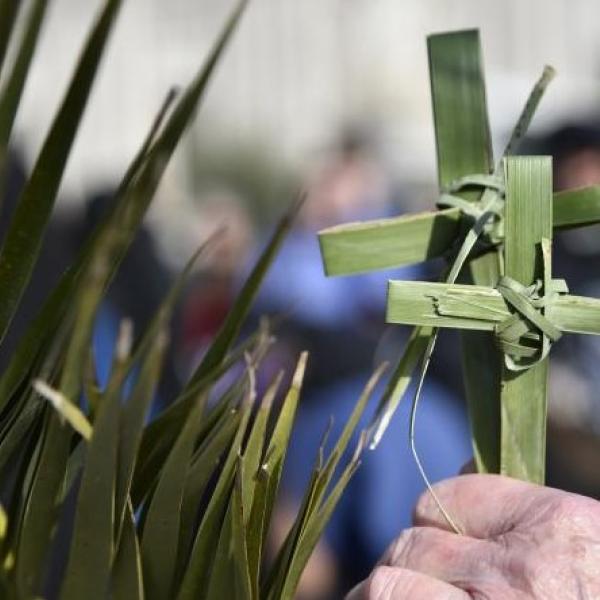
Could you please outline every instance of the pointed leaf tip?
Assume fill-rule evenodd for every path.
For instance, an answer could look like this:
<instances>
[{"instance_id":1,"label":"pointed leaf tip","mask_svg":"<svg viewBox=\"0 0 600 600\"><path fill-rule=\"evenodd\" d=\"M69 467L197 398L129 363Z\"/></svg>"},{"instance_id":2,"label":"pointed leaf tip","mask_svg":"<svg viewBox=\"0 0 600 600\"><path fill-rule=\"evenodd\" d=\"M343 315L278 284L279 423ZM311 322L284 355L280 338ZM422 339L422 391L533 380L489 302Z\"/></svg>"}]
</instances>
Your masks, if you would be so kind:
<instances>
[{"instance_id":1,"label":"pointed leaf tip","mask_svg":"<svg viewBox=\"0 0 600 600\"><path fill-rule=\"evenodd\" d=\"M56 390L40 379L35 379L32 384L36 392L50 403L63 419L69 423L73 429L79 433L86 441L90 440L92 435L93 429L90 423L82 411L69 400L60 392Z\"/></svg>"}]
</instances>

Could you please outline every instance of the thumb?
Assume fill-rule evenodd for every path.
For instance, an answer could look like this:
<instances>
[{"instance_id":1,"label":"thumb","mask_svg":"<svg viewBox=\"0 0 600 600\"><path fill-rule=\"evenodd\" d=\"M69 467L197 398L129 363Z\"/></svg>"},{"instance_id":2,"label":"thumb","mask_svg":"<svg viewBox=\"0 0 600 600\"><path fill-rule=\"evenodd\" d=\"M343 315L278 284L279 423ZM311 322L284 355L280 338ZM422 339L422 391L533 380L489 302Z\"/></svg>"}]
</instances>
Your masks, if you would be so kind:
<instances>
[{"instance_id":1,"label":"thumb","mask_svg":"<svg viewBox=\"0 0 600 600\"><path fill-rule=\"evenodd\" d=\"M470 596L464 591L449 584L420 573L399 568L381 566L376 568L368 579L357 586L347 595L346 600L433 600L470 600Z\"/></svg>"},{"instance_id":2,"label":"thumb","mask_svg":"<svg viewBox=\"0 0 600 600\"><path fill-rule=\"evenodd\" d=\"M541 500L546 494L555 494L555 490L497 475L472 474L456 477L434 485L434 490L441 504L456 521L466 535L479 538L491 538L510 530L523 519L535 499ZM425 492L417 503L413 517L414 524L418 526L427 526L448 529L449 525L441 513L437 504L431 494Z\"/></svg>"}]
</instances>

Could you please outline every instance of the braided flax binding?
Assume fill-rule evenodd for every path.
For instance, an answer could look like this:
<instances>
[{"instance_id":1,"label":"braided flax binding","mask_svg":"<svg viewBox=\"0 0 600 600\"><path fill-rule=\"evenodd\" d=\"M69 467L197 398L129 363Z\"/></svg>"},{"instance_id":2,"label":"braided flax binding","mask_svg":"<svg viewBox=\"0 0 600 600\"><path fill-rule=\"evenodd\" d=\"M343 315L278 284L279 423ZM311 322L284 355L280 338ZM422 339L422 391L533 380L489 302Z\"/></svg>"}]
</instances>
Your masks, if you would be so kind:
<instances>
[{"instance_id":1,"label":"braided flax binding","mask_svg":"<svg viewBox=\"0 0 600 600\"><path fill-rule=\"evenodd\" d=\"M505 188L503 176L494 174L472 174L457 179L444 188L436 204L438 208L458 208L464 216L469 217L473 222L484 221L481 236L488 246L494 246L501 243L504 238L504 210ZM494 193L494 200L490 203L488 198L483 203L484 193L479 201L470 202L455 194L465 189L474 187L479 188L483 191L489 190ZM487 214L489 218L481 219Z\"/></svg>"},{"instance_id":2,"label":"braided flax binding","mask_svg":"<svg viewBox=\"0 0 600 600\"><path fill-rule=\"evenodd\" d=\"M525 286L511 278L505 276L501 278L496 288L515 312L509 317L495 327L495 334L504 356L507 368L513 371L524 371L546 358L552 346L563 334L545 315L545 309L558 294L565 294L569 292L566 282L561 279L550 279L550 240L544 239L541 243L544 269L544 281L539 280L530 286Z\"/></svg>"},{"instance_id":3,"label":"braided flax binding","mask_svg":"<svg viewBox=\"0 0 600 600\"><path fill-rule=\"evenodd\" d=\"M499 346L503 352L507 368L515 372L524 371L546 358L554 342L558 341L562 334L545 315L545 308L557 294L569 293L565 280L550 278L550 262L551 244L549 240L542 240L542 252L544 267L544 281L539 280L530 286L526 286L511 278L505 276L500 279L496 288L514 311L511 316L496 326L495 333ZM439 208L458 208L463 215L475 221L481 220L486 212L490 216L483 228L482 234L488 243L494 245L501 243L504 237L504 205L505 185L502 177L497 175L474 174L457 179L444 189L437 203ZM496 200L484 208L481 202L469 202L454 194L468 187L477 187L495 192Z\"/></svg>"}]
</instances>

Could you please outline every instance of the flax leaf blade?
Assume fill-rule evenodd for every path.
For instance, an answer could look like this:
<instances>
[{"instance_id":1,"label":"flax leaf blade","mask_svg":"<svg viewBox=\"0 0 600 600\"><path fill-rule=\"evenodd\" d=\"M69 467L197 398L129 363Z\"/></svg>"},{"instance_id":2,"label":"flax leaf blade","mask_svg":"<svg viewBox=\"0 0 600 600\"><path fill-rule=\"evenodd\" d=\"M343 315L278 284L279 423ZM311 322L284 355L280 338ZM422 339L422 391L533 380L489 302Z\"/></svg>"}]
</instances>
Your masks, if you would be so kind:
<instances>
[{"instance_id":1,"label":"flax leaf blade","mask_svg":"<svg viewBox=\"0 0 600 600\"><path fill-rule=\"evenodd\" d=\"M111 30L121 4L121 0L106 0L97 20L90 33L66 95L47 136L29 179L21 195L13 216L9 230L0 250L0 287L4 290L0 304L0 340L4 336L29 279L40 249L42 239L74 140L81 119Z\"/></svg>"},{"instance_id":2,"label":"flax leaf blade","mask_svg":"<svg viewBox=\"0 0 600 600\"><path fill-rule=\"evenodd\" d=\"M30 8L25 29L14 64L0 95L0 152L6 152L17 111L34 53L36 48L49 0L36 0Z\"/></svg>"},{"instance_id":3,"label":"flax leaf blade","mask_svg":"<svg viewBox=\"0 0 600 600\"><path fill-rule=\"evenodd\" d=\"M544 277L539 254L539 246L543 238L552 239L552 166L550 157L510 157L505 160L507 190L506 207L506 231L505 252L506 275L526 285ZM544 360L525 371L516 373L503 366L503 383L501 397L502 432L501 454L501 472L505 475L544 484L547 404L546 399L548 360Z\"/></svg>"},{"instance_id":4,"label":"flax leaf blade","mask_svg":"<svg viewBox=\"0 0 600 600\"><path fill-rule=\"evenodd\" d=\"M479 31L468 30L430 36L428 42L432 98L434 112L439 183L441 190L453 181L467 175L492 173L493 163ZM500 451L499 444L500 439L499 430L500 421L498 404L500 373L500 358L489 335L462 333L463 369L474 451L479 472L498 472ZM470 263L470 279L477 284L495 286L499 275L499 266L494 253L489 253ZM467 190L458 194L467 201L477 201L481 192Z\"/></svg>"}]
</instances>

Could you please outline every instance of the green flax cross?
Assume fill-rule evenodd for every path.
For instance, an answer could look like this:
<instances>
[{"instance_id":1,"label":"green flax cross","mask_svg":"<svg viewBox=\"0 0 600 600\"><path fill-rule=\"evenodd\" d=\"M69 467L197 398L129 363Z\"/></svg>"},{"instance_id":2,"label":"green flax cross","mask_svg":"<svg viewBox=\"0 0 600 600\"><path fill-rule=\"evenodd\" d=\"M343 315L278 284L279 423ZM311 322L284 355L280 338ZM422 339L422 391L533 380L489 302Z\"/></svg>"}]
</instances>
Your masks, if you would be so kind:
<instances>
[{"instance_id":1,"label":"green flax cross","mask_svg":"<svg viewBox=\"0 0 600 600\"><path fill-rule=\"evenodd\" d=\"M540 270L553 229L577 227L600 222L600 187L594 186L552 194L550 161L538 158L500 160L495 168L491 146L479 36L476 30L431 35L428 42L440 194L437 211L338 226L320 232L319 237L326 275L347 275L413 264L443 256L450 261L445 283L454 284L459 273L466 284L497 299L503 321L515 313L514 322L501 325L488 315L483 319L445 315L427 311L416 314L417 306L432 308L432 296L425 293L398 302L398 290L417 289L413 286L445 284L389 284L388 321L417 325L382 397L372 431L376 444L409 385L415 369L433 348L437 328L447 326L448 319L461 330L465 390L470 416L475 459L479 472L498 472L543 483L545 444L547 362L545 356L529 365L524 354L537 352L536 343L547 349L552 340L533 326L524 333L524 339L513 338L530 322L496 289L503 276L524 286L515 293L540 315L543 324L571 332L559 316L572 310L585 325L573 331L596 333L597 303L544 289L544 274ZM525 105L503 157L514 155L553 72L547 68ZM535 190L545 200L533 212L531 190L515 192L512 186L526 176L544 188ZM535 240L528 239L524 253L514 251L514 239L536 230ZM516 219L507 197L521 197L520 217ZM508 369L503 353L512 363L528 366L521 372ZM524 228L520 233L511 229L517 222ZM478 296L475 311L486 304ZM546 251L541 250L542 238Z\"/></svg>"},{"instance_id":2,"label":"green flax cross","mask_svg":"<svg viewBox=\"0 0 600 600\"><path fill-rule=\"evenodd\" d=\"M551 345L563 332L589 334L600 334L600 300L568 295L565 283L551 278L550 243L552 232L552 174L550 157L527 157L505 158L506 188L504 255L504 274L495 287L476 285L390 281L387 310L387 322L489 332L498 339L498 345L504 352L501 377L500 407L501 411L501 472L532 481L542 482L544 477L545 441L545 418L540 418L540 412L544 415L548 364L547 353ZM544 411L539 411L540 402L544 407Z\"/></svg>"}]
</instances>

